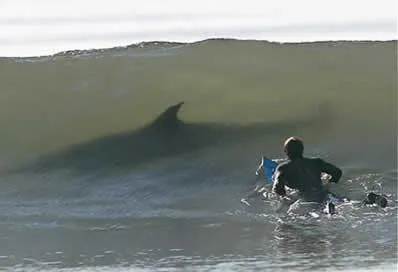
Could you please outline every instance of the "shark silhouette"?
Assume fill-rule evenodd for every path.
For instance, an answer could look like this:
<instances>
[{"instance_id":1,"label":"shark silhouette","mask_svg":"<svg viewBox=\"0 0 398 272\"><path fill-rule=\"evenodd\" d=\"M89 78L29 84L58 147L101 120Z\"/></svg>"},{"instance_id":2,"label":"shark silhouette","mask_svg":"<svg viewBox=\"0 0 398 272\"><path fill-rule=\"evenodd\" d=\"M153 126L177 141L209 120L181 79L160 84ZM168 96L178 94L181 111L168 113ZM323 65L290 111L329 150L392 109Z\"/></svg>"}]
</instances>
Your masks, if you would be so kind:
<instances>
[{"instance_id":1,"label":"shark silhouette","mask_svg":"<svg viewBox=\"0 0 398 272\"><path fill-rule=\"evenodd\" d=\"M289 135L298 129L305 127L322 125L330 116L328 107L322 106L320 111L307 118L274 123L263 123L247 125L231 125L211 123L188 123L178 119L178 114L184 102L180 102L170 106L149 124L137 130L106 136L68 147L58 152L38 158L27 165L22 167L17 171L48 171L56 169L69 169L73 171L88 171L105 167L127 167L161 157L177 155L223 143L238 143L243 139L250 137L260 137L272 134Z\"/></svg>"}]
</instances>

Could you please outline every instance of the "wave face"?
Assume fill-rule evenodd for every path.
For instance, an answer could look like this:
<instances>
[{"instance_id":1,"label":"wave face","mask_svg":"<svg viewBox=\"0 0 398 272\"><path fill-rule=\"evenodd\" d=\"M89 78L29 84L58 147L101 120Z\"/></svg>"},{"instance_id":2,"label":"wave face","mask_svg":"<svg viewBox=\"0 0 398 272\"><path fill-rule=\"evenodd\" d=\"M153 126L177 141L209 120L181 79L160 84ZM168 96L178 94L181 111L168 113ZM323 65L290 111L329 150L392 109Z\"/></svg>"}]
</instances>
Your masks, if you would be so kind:
<instances>
[{"instance_id":1,"label":"wave face","mask_svg":"<svg viewBox=\"0 0 398 272\"><path fill-rule=\"evenodd\" d=\"M243 264L264 269L284 268L284 257L272 253L287 251L292 258L291 269L309 268L331 252L345 250L343 255L336 254L326 260L323 266L333 268L335 264L350 268L367 260L359 256L372 256L375 265L393 265L396 257L397 141L397 126L396 41L382 42L331 42L284 44L255 41L223 40L207 40L191 44L154 42L104 50L71 51L40 58L2 58L0 64L0 169L1 233L0 266L19 266L44 269L101 266L111 271L127 264L134 268L181 267L218 269L229 263L231 270L241 269ZM344 172L343 181L331 189L360 200L366 192L380 188L388 195L390 207L385 210L353 210L342 215L338 221L331 223L322 220L298 229L290 222L280 225L280 216L268 205L257 209L244 207L238 201L251 188L254 172L262 154L277 159L283 157L281 143L290 135L300 136L305 140L307 156L320 156L340 166ZM304 254L311 254L313 262L303 258Z\"/></svg>"}]
</instances>

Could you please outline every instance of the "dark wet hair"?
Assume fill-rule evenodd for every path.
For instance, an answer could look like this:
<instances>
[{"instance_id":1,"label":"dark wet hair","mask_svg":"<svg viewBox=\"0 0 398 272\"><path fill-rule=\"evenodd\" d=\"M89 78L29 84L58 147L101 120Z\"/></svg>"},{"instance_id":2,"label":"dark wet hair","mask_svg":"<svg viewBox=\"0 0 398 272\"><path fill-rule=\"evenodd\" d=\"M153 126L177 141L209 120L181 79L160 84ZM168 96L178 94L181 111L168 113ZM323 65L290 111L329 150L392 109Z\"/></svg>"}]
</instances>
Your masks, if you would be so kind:
<instances>
[{"instance_id":1,"label":"dark wet hair","mask_svg":"<svg viewBox=\"0 0 398 272\"><path fill-rule=\"evenodd\" d=\"M287 139L284 144L284 151L290 159L292 159L299 158L303 156L304 146L303 142L300 138L296 137L291 137Z\"/></svg>"}]
</instances>

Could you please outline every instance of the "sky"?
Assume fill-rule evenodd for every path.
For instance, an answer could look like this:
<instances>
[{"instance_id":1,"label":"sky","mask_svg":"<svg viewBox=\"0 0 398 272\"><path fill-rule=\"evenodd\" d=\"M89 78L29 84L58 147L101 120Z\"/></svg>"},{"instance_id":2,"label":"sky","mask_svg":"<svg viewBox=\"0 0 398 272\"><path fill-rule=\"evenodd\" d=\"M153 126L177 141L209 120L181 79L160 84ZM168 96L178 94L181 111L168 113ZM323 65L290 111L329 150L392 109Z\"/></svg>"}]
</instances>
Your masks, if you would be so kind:
<instances>
[{"instance_id":1,"label":"sky","mask_svg":"<svg viewBox=\"0 0 398 272\"><path fill-rule=\"evenodd\" d=\"M284 42L295 41L336 40L384 40L397 39L397 26L398 0L248 0L129 0L67 0L0 0L0 56L27 56L51 54L66 50L100 48L126 45L139 42L156 40L190 42L211 38L231 38L267 40Z\"/></svg>"}]
</instances>

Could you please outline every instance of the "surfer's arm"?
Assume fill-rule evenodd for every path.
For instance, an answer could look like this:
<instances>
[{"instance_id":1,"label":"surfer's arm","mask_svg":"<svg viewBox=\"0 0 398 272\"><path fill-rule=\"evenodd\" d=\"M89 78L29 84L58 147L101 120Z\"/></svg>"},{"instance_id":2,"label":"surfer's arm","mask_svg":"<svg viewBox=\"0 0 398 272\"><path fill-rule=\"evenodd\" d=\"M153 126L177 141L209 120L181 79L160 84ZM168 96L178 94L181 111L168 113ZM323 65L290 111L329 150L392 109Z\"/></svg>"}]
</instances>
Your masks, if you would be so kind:
<instances>
[{"instance_id":1,"label":"surfer's arm","mask_svg":"<svg viewBox=\"0 0 398 272\"><path fill-rule=\"evenodd\" d=\"M337 183L340 179L342 175L342 170L336 166L330 163L324 161L320 159L321 167L321 171L330 175L331 177L330 182L332 182Z\"/></svg>"},{"instance_id":2,"label":"surfer's arm","mask_svg":"<svg viewBox=\"0 0 398 272\"><path fill-rule=\"evenodd\" d=\"M278 167L275 172L274 177L274 182L272 190L275 193L281 196L285 196L286 194L285 186L286 182L283 172Z\"/></svg>"}]
</instances>

